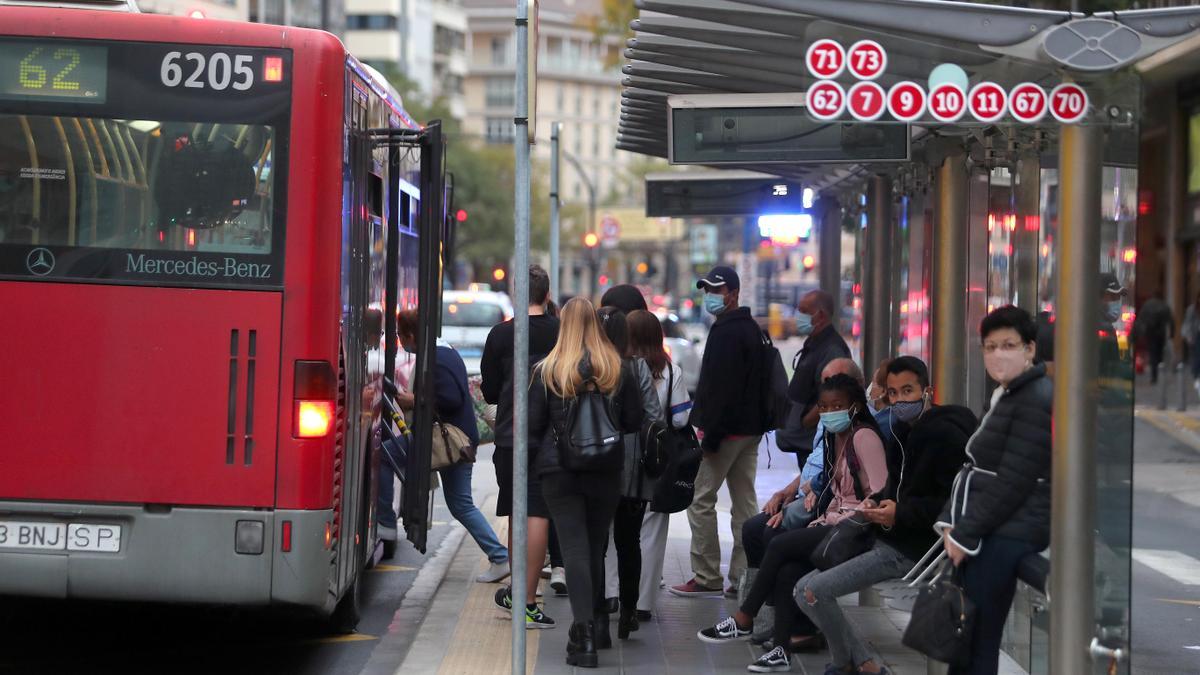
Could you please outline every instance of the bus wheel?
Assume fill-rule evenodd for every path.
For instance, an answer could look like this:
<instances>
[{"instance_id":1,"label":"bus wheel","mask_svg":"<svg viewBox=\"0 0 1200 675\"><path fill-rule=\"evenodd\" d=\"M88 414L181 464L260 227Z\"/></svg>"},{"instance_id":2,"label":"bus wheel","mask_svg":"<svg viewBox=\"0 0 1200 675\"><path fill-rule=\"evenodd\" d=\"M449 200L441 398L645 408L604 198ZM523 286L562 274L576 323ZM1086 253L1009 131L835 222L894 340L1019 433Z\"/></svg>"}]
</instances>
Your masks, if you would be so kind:
<instances>
[{"instance_id":1,"label":"bus wheel","mask_svg":"<svg viewBox=\"0 0 1200 675\"><path fill-rule=\"evenodd\" d=\"M362 576L361 572L346 590L329 619L329 626L331 631L340 634L354 633L361 618L361 588Z\"/></svg>"}]
</instances>

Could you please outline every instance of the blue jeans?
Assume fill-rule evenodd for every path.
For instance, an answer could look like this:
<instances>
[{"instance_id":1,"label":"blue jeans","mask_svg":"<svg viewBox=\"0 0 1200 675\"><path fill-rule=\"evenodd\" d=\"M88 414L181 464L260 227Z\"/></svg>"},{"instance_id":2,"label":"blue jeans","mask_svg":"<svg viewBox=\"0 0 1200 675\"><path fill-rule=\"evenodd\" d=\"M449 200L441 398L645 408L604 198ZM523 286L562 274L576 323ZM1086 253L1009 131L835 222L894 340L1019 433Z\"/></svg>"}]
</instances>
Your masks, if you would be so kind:
<instances>
[{"instance_id":1,"label":"blue jeans","mask_svg":"<svg viewBox=\"0 0 1200 675\"><path fill-rule=\"evenodd\" d=\"M446 503L453 517L464 526L492 563L502 563L508 561L510 552L500 543L497 536L486 519L474 504L471 491L473 468L473 463L461 463L438 470ZM377 504L379 526L396 528L397 518L392 506L394 495L394 473L385 460L381 465Z\"/></svg>"}]
</instances>

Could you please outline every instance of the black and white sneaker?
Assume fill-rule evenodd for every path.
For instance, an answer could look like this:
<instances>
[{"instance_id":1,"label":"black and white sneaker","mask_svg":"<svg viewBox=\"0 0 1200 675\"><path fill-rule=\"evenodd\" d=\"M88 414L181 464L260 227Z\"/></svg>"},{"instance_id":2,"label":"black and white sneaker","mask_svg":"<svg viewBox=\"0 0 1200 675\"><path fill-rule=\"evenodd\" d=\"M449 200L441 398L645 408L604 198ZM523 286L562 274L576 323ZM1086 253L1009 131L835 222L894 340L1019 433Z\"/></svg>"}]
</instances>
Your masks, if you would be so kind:
<instances>
[{"instance_id":1,"label":"black and white sneaker","mask_svg":"<svg viewBox=\"0 0 1200 675\"><path fill-rule=\"evenodd\" d=\"M497 608L505 612L511 613L512 607L511 587L507 586L497 589L494 595L494 603Z\"/></svg>"},{"instance_id":2,"label":"black and white sneaker","mask_svg":"<svg viewBox=\"0 0 1200 675\"><path fill-rule=\"evenodd\" d=\"M711 627L698 631L697 638L704 642L714 644L718 644L748 639L752 634L752 628L740 628L733 617L728 617Z\"/></svg>"},{"instance_id":3,"label":"black and white sneaker","mask_svg":"<svg viewBox=\"0 0 1200 675\"><path fill-rule=\"evenodd\" d=\"M773 672L791 672L791 662L790 655L781 647L778 647L765 654L752 664L747 667L748 672L764 673Z\"/></svg>"}]
</instances>

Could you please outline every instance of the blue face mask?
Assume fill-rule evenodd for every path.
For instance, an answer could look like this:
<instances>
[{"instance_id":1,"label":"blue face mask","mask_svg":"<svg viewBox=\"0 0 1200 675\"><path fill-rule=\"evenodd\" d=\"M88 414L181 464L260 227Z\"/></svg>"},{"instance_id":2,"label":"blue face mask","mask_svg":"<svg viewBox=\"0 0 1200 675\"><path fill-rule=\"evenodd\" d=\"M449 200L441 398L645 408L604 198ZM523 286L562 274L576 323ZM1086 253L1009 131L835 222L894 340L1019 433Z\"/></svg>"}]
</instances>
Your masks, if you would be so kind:
<instances>
[{"instance_id":1,"label":"blue face mask","mask_svg":"<svg viewBox=\"0 0 1200 675\"><path fill-rule=\"evenodd\" d=\"M820 420L825 429L833 433L841 433L847 430L851 425L851 415L849 410L836 411L820 413Z\"/></svg>"},{"instance_id":2,"label":"blue face mask","mask_svg":"<svg viewBox=\"0 0 1200 675\"><path fill-rule=\"evenodd\" d=\"M813 318L811 315L801 312L796 315L796 319L798 334L802 336L807 336L812 334L813 330Z\"/></svg>"},{"instance_id":3,"label":"blue face mask","mask_svg":"<svg viewBox=\"0 0 1200 675\"><path fill-rule=\"evenodd\" d=\"M891 407L892 413L895 418L906 423L911 423L920 417L925 408L925 398L923 397L915 401L901 401L893 403Z\"/></svg>"},{"instance_id":4,"label":"blue face mask","mask_svg":"<svg viewBox=\"0 0 1200 675\"><path fill-rule=\"evenodd\" d=\"M1105 318L1110 322L1116 322L1121 316L1122 303L1119 301L1113 301L1106 303Z\"/></svg>"},{"instance_id":5,"label":"blue face mask","mask_svg":"<svg viewBox=\"0 0 1200 675\"><path fill-rule=\"evenodd\" d=\"M725 311L725 307L724 296L712 293L707 293L704 298L704 306L706 311L715 316L718 316Z\"/></svg>"}]
</instances>

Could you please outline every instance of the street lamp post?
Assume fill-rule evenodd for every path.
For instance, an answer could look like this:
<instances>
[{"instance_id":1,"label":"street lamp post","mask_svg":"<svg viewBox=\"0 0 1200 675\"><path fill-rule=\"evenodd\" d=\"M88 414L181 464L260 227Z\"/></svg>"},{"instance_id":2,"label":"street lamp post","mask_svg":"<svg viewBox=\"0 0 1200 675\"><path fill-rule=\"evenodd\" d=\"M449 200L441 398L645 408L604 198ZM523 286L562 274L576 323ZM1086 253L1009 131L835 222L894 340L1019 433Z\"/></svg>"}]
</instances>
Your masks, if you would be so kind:
<instances>
[{"instance_id":1,"label":"street lamp post","mask_svg":"<svg viewBox=\"0 0 1200 675\"><path fill-rule=\"evenodd\" d=\"M589 223L587 227L587 232L599 236L600 233L596 231L597 226L596 217L596 200L595 187L580 161L572 154L565 150L561 150L562 157L566 159L576 170L588 193L588 203ZM590 263L592 271L592 287L593 295L599 288L598 272L600 255L594 251L590 255Z\"/></svg>"}]
</instances>

